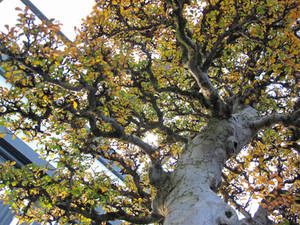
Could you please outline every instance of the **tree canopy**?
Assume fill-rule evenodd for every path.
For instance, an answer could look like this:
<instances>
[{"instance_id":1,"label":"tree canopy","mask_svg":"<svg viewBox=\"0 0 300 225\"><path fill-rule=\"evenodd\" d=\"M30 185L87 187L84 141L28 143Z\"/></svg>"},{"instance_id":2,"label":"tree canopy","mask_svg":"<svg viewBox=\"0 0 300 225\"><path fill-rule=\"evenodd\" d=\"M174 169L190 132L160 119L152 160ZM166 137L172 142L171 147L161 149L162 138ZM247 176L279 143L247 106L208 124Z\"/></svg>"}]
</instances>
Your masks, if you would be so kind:
<instances>
[{"instance_id":1,"label":"tree canopy","mask_svg":"<svg viewBox=\"0 0 300 225\"><path fill-rule=\"evenodd\" d=\"M299 55L300 5L296 0L127 0L96 0L92 12L76 30L77 34L76 40L71 42L58 34L60 24L54 21L38 21L27 8L20 11L18 23L0 34L0 48L2 68L10 88L0 87L0 122L15 132L24 134L23 140L38 141L40 154L56 166L55 176L46 175L46 169L31 164L17 170L11 162L1 165L0 183L5 201L25 219L29 221L50 222L57 221L61 224L98 224L120 219L132 224L145 224L161 220L151 214L151 202L157 191L149 180L148 172L150 165L156 165L171 173L175 168L184 146L212 120L227 120L232 116L237 107L252 106L261 118L252 124L258 130L249 145L245 146L239 155L232 154L223 169L222 184L217 191L224 200L247 218L254 203L267 210L269 216L275 223L298 224L300 213L299 147L300 126L299 117ZM117 166L125 177L122 184L102 171L92 171L91 164L100 157L109 161L109 166Z\"/></svg>"}]
</instances>

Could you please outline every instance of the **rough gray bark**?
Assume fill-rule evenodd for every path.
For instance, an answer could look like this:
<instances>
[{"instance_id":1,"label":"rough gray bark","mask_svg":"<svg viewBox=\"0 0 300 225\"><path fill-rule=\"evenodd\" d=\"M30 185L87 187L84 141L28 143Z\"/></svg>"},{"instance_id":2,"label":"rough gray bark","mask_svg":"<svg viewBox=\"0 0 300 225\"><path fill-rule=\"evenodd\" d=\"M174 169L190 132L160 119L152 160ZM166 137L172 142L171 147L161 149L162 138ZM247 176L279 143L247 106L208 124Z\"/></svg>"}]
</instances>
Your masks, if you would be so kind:
<instances>
[{"instance_id":1,"label":"rough gray bark","mask_svg":"<svg viewBox=\"0 0 300 225\"><path fill-rule=\"evenodd\" d=\"M261 207L259 207L255 214L253 218L246 218L242 220L241 221L241 225L272 225L273 223L272 221L268 219L268 213L267 209L265 209Z\"/></svg>"},{"instance_id":2,"label":"rough gray bark","mask_svg":"<svg viewBox=\"0 0 300 225\"><path fill-rule=\"evenodd\" d=\"M236 225L240 223L234 210L216 195L215 191L221 183L221 174L225 161L231 156L239 153L243 147L247 145L257 131L254 127L249 125L251 121L255 120L257 116L256 110L250 107L244 107L236 109L236 113L229 119L224 120L212 119L204 129L192 140L188 144L182 154L178 162L178 166L172 174L166 174L157 176L156 178L161 177L160 182L155 183L158 188L158 195L153 205L155 212L161 215L165 218L163 224L166 225L180 225L184 224L195 225ZM152 173L149 175L153 182L155 168L152 168ZM163 173L157 171L159 174Z\"/></svg>"}]
</instances>

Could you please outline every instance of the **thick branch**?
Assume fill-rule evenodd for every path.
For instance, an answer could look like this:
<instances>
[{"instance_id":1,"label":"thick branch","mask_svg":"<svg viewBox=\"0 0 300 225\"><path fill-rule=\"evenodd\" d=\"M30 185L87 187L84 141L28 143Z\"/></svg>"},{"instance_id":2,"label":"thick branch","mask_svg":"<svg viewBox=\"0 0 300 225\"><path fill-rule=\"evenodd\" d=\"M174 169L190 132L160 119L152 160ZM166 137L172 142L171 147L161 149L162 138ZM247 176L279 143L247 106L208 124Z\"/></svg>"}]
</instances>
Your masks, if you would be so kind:
<instances>
[{"instance_id":1,"label":"thick branch","mask_svg":"<svg viewBox=\"0 0 300 225\"><path fill-rule=\"evenodd\" d=\"M186 31L186 20L182 13L184 3L183 5L179 0L174 6L174 11L176 27L176 37L180 44L187 50L188 54L188 61L187 65L189 69L193 75L205 98L209 99L210 104L210 108L213 110L214 114L219 116L228 114L228 110L226 105L220 98L217 90L213 86L209 78L207 73L200 68L201 64L201 56L199 50L197 46L188 35Z\"/></svg>"},{"instance_id":2,"label":"thick branch","mask_svg":"<svg viewBox=\"0 0 300 225\"><path fill-rule=\"evenodd\" d=\"M241 220L241 225L270 225L274 224L268 217L268 210L263 208L260 206L256 212L253 218L246 218Z\"/></svg>"},{"instance_id":3,"label":"thick branch","mask_svg":"<svg viewBox=\"0 0 300 225\"><path fill-rule=\"evenodd\" d=\"M86 113L85 118L86 116L89 120L91 128L92 131L95 136L102 136L107 137L108 134L112 134L111 138L118 138L123 141L136 145L142 149L146 154L150 156L151 159L153 159L152 155L156 152L155 148L143 141L138 137L133 135L129 135L125 133L124 128L124 127L113 118L103 115L105 114L97 110L97 114L101 119L101 120L112 125L112 126L115 130L115 132L105 133L100 131L97 127L96 123L96 119L93 115Z\"/></svg>"},{"instance_id":4,"label":"thick branch","mask_svg":"<svg viewBox=\"0 0 300 225\"><path fill-rule=\"evenodd\" d=\"M287 126L291 126L300 127L300 117L299 119L300 113L300 109L299 109L290 114L291 115L285 114L278 114L276 113L263 117L260 119L250 122L250 126L258 130L260 129L267 128L277 123L282 123Z\"/></svg>"}]
</instances>

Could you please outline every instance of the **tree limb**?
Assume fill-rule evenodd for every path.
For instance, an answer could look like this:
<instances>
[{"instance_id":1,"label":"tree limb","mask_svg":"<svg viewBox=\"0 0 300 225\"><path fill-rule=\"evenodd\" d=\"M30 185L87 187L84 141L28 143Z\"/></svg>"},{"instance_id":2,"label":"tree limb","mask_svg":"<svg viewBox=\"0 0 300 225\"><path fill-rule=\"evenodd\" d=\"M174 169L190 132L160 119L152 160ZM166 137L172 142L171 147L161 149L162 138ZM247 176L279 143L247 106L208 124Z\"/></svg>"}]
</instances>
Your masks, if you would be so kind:
<instances>
[{"instance_id":1,"label":"tree limb","mask_svg":"<svg viewBox=\"0 0 300 225\"><path fill-rule=\"evenodd\" d=\"M299 119L300 113L300 109L299 109L290 114L291 115L284 114L280 114L276 113L269 115L263 117L257 120L250 122L250 126L258 130L260 129L267 128L277 123L282 123L287 126L289 126L300 127L300 117Z\"/></svg>"},{"instance_id":2,"label":"tree limb","mask_svg":"<svg viewBox=\"0 0 300 225\"><path fill-rule=\"evenodd\" d=\"M220 98L217 89L214 88L208 76L207 72L201 69L201 56L198 48L196 44L188 35L186 31L187 30L186 25L186 20L182 13L184 4L180 1L176 1L173 4L175 18L176 30L176 37L179 43L187 50L188 54L188 60L187 65L190 71L193 75L204 96L208 99L210 103L210 107L213 111L214 115L218 116L229 115L228 108L225 104Z\"/></svg>"}]
</instances>

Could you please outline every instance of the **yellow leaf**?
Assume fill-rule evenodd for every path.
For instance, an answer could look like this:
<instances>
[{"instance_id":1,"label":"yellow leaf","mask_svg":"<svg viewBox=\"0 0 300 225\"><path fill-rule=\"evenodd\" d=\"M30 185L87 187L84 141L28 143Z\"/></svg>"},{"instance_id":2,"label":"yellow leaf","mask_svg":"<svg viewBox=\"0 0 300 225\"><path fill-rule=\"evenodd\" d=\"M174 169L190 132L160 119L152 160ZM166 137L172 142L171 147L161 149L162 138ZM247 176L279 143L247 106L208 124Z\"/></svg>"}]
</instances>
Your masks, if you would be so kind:
<instances>
[{"instance_id":1,"label":"yellow leaf","mask_svg":"<svg viewBox=\"0 0 300 225\"><path fill-rule=\"evenodd\" d=\"M76 101L73 101L73 107L76 109L78 105Z\"/></svg>"},{"instance_id":2,"label":"yellow leaf","mask_svg":"<svg viewBox=\"0 0 300 225\"><path fill-rule=\"evenodd\" d=\"M275 185L274 181L270 180L269 182L270 183L268 184Z\"/></svg>"},{"instance_id":3,"label":"yellow leaf","mask_svg":"<svg viewBox=\"0 0 300 225\"><path fill-rule=\"evenodd\" d=\"M102 192L104 192L108 190L108 188L107 187L103 187L101 186L100 188Z\"/></svg>"},{"instance_id":4,"label":"yellow leaf","mask_svg":"<svg viewBox=\"0 0 300 225\"><path fill-rule=\"evenodd\" d=\"M4 133L0 133L0 138L2 138L7 134Z\"/></svg>"}]
</instances>

